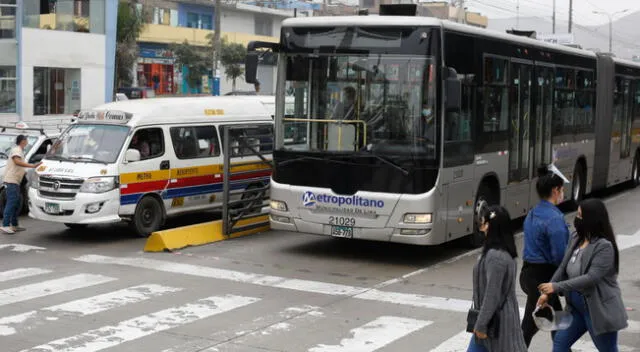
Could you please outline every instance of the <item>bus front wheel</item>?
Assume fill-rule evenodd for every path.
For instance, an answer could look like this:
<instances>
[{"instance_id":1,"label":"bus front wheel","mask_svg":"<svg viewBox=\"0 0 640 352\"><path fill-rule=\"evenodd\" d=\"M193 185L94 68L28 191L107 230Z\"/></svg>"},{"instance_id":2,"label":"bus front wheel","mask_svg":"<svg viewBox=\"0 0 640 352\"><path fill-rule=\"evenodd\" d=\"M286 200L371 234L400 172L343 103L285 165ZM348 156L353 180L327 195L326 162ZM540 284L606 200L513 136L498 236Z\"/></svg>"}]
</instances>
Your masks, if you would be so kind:
<instances>
[{"instance_id":1,"label":"bus front wheel","mask_svg":"<svg viewBox=\"0 0 640 352\"><path fill-rule=\"evenodd\" d=\"M162 224L164 216L162 204L157 199L151 196L146 196L138 203L131 224L132 228L136 233L138 235L142 237L148 237L153 232L159 229Z\"/></svg>"},{"instance_id":2,"label":"bus front wheel","mask_svg":"<svg viewBox=\"0 0 640 352\"><path fill-rule=\"evenodd\" d=\"M473 248L477 248L483 245L484 241L484 234L479 231L479 227L478 223L482 210L487 207L498 204L497 196L485 182L479 188L474 209L474 222L473 226L474 232L468 236L468 245Z\"/></svg>"}]
</instances>

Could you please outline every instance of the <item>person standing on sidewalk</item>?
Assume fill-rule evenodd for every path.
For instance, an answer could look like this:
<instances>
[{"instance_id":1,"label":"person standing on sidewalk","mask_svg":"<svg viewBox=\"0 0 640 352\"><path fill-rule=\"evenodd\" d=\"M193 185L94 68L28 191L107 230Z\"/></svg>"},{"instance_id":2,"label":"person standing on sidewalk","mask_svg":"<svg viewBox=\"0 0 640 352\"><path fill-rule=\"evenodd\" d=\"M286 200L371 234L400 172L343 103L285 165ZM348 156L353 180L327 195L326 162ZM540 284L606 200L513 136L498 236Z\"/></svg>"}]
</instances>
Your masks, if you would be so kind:
<instances>
[{"instance_id":1,"label":"person standing on sidewalk","mask_svg":"<svg viewBox=\"0 0 640 352\"><path fill-rule=\"evenodd\" d=\"M581 203L575 221L576 234L569 247L560 266L549 282L539 285L542 294L537 305L544 306L551 297L562 294L567 298L568 308L573 317L571 324L567 329L558 331L554 337L553 352L567 352L578 339L588 332L598 351L603 352L618 352L618 332L628 327L628 318L617 278L619 270L619 251L605 204L600 199L590 199Z\"/></svg>"},{"instance_id":2,"label":"person standing on sidewalk","mask_svg":"<svg viewBox=\"0 0 640 352\"><path fill-rule=\"evenodd\" d=\"M6 234L13 234L24 229L18 226L19 206L21 194L20 185L26 172L24 168L35 168L43 163L31 164L24 162L24 150L29 143L25 135L19 135L16 139L16 146L11 151L5 167L4 182L6 197L6 203L4 211L3 225L0 230Z\"/></svg>"},{"instance_id":3,"label":"person standing on sidewalk","mask_svg":"<svg viewBox=\"0 0 640 352\"><path fill-rule=\"evenodd\" d=\"M470 312L474 311L475 320L467 318L468 330L472 324L473 334L467 352L526 352L527 350L519 324L520 320L518 302L516 297L515 286L517 274L517 251L510 216L505 208L498 206L493 206L487 208L480 217L480 231L485 234L485 242L483 250L473 270L473 306Z\"/></svg>"},{"instance_id":4,"label":"person standing on sidewalk","mask_svg":"<svg viewBox=\"0 0 640 352\"><path fill-rule=\"evenodd\" d=\"M551 171L548 166L541 166L538 170L539 177L536 186L537 192L541 200L536 207L529 212L524 222L524 240L523 265L520 276L520 284L521 288L527 296L524 315L521 325L526 345L529 346L533 337L538 331L532 315L540 295L538 288L540 284L549 281L562 261L570 236L569 228L564 219L564 215L556 206L564 200L564 184L569 181L553 167ZM557 296L553 296L549 302L552 308L557 311L562 310L562 306Z\"/></svg>"}]
</instances>

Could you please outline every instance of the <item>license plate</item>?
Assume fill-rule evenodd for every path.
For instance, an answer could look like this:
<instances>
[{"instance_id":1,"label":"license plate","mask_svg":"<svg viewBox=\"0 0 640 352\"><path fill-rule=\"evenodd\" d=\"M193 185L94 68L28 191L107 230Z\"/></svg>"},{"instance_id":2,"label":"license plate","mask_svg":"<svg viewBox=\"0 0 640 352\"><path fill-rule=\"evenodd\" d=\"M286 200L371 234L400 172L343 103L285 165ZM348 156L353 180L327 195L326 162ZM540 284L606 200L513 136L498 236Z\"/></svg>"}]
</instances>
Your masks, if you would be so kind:
<instances>
[{"instance_id":1,"label":"license plate","mask_svg":"<svg viewBox=\"0 0 640 352\"><path fill-rule=\"evenodd\" d=\"M53 203L45 203L44 211L47 213L52 214L56 214L60 213L60 208L59 204Z\"/></svg>"},{"instance_id":2,"label":"license plate","mask_svg":"<svg viewBox=\"0 0 640 352\"><path fill-rule=\"evenodd\" d=\"M353 227L337 226L332 226L331 229L331 235L334 237L348 238L352 238L353 236Z\"/></svg>"}]
</instances>

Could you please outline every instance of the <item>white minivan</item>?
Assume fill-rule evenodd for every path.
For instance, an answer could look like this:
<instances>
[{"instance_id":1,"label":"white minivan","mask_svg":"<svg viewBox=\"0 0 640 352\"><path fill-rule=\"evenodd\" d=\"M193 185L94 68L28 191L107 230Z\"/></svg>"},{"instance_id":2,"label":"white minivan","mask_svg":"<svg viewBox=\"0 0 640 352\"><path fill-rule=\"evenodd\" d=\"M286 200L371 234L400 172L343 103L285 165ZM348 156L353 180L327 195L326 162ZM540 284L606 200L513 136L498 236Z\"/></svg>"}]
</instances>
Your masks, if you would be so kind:
<instances>
[{"instance_id":1,"label":"white minivan","mask_svg":"<svg viewBox=\"0 0 640 352\"><path fill-rule=\"evenodd\" d=\"M169 215L212 209L222 206L223 170L222 127L228 125L247 126L239 132L246 136L255 135L258 150L271 160L273 125L272 114L261 99L249 97L219 97L170 98L131 100L106 104L80 113L76 122L68 127L53 146L34 175L29 191L29 213L32 218L66 224L69 228L79 228L94 224L129 221L137 234L145 236L158 229ZM245 171L237 181L244 187L265 187L269 182L271 170L267 164L256 164ZM243 162L261 159L257 156L246 156L232 160ZM231 145L238 145L231 134ZM238 150L234 146L231 157Z\"/></svg>"}]
</instances>

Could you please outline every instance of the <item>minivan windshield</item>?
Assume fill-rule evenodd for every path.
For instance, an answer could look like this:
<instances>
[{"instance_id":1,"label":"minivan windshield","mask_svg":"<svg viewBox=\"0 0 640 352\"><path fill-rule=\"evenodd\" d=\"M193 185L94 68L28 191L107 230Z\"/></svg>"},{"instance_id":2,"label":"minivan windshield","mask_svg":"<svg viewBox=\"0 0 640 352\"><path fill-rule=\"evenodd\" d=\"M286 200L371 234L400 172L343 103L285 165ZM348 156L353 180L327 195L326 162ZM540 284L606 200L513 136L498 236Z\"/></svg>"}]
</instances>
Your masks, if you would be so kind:
<instances>
[{"instance_id":1,"label":"minivan windshield","mask_svg":"<svg viewBox=\"0 0 640 352\"><path fill-rule=\"evenodd\" d=\"M103 163L112 163L116 161L129 131L129 127L118 125L90 124L78 124L69 128L60 138L47 154L46 159Z\"/></svg>"}]
</instances>

